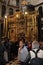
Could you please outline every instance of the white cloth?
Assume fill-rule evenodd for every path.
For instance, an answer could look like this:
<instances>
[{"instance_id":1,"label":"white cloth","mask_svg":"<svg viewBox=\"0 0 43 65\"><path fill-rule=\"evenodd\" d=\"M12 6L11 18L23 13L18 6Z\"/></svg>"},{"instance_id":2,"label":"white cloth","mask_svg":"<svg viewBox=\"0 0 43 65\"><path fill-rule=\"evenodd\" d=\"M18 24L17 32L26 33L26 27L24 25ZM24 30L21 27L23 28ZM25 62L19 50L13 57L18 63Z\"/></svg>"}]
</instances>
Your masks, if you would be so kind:
<instances>
[{"instance_id":1,"label":"white cloth","mask_svg":"<svg viewBox=\"0 0 43 65\"><path fill-rule=\"evenodd\" d=\"M39 44L38 41L34 40L32 43L32 49L35 49L33 48L38 49L39 48Z\"/></svg>"},{"instance_id":2,"label":"white cloth","mask_svg":"<svg viewBox=\"0 0 43 65\"><path fill-rule=\"evenodd\" d=\"M43 50L40 49L38 53L37 52L37 56L40 58L43 58ZM30 51L31 57L31 59L35 58L35 53L32 51ZM32 49L35 51L37 51L37 49Z\"/></svg>"}]
</instances>

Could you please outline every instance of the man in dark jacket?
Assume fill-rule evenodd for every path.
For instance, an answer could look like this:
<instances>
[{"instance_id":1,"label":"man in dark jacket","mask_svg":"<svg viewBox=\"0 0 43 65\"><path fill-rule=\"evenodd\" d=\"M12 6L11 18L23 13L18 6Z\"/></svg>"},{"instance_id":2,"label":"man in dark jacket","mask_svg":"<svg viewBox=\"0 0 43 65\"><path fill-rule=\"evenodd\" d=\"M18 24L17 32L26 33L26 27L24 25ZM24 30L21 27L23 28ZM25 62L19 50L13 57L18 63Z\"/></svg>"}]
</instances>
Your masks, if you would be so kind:
<instances>
[{"instance_id":1,"label":"man in dark jacket","mask_svg":"<svg viewBox=\"0 0 43 65\"><path fill-rule=\"evenodd\" d=\"M4 54L5 48L2 42L0 42L0 65L6 65L4 58Z\"/></svg>"}]
</instances>

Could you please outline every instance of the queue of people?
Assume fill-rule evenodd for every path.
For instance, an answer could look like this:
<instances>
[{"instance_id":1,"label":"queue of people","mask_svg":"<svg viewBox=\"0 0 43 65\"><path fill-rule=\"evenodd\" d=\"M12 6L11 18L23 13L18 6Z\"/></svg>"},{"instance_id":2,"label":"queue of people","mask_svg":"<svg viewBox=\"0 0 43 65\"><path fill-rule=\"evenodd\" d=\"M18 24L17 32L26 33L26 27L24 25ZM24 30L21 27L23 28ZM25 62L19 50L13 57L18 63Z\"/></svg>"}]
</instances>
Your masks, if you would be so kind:
<instances>
[{"instance_id":1,"label":"queue of people","mask_svg":"<svg viewBox=\"0 0 43 65\"><path fill-rule=\"evenodd\" d=\"M7 65L5 64L12 60L14 60L17 56L18 61L20 65L43 65L43 42L40 42L40 45L39 42L35 40L32 42L28 41L30 42L25 42L25 38L24 40L23 38L18 41L14 42L15 41L12 42L8 40L10 39L5 38L3 43L2 39L1 41L0 39L0 65Z\"/></svg>"},{"instance_id":2,"label":"queue of people","mask_svg":"<svg viewBox=\"0 0 43 65\"><path fill-rule=\"evenodd\" d=\"M6 64L15 59L16 56L17 58L18 52L18 42L13 42L15 41L12 42L8 40L10 39L6 38L5 39L1 39L0 42L0 65L6 65ZM3 63L4 64L2 64L2 63Z\"/></svg>"}]
</instances>

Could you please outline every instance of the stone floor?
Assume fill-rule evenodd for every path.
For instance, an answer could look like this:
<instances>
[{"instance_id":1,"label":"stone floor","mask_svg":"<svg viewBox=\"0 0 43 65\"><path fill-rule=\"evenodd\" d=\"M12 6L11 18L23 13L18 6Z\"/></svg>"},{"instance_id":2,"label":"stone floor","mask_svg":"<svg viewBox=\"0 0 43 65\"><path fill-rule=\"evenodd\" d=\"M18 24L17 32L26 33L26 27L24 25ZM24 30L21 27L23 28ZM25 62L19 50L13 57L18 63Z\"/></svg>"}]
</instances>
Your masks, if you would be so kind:
<instances>
[{"instance_id":1,"label":"stone floor","mask_svg":"<svg viewBox=\"0 0 43 65\"><path fill-rule=\"evenodd\" d=\"M13 61L15 60L11 61L5 65L20 65L18 62L18 60Z\"/></svg>"}]
</instances>

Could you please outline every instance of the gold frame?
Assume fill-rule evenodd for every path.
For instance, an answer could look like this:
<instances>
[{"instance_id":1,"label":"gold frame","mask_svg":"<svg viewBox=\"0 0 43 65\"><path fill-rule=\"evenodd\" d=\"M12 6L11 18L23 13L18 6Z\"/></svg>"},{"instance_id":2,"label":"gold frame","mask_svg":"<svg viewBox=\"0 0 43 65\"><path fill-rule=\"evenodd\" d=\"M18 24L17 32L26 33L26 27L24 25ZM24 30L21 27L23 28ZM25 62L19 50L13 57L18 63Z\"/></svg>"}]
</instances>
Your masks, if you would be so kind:
<instances>
[{"instance_id":1,"label":"gold frame","mask_svg":"<svg viewBox=\"0 0 43 65\"><path fill-rule=\"evenodd\" d=\"M23 16L22 12L17 12L14 15L11 16L8 16L7 22L8 21L8 23L13 21L14 22L14 25L13 26L12 29L14 28L14 29L16 28L16 41L19 36L18 35L19 33L23 31L25 33L25 38L29 40L30 39L32 41L35 39L33 38L34 34L36 36L36 39L38 39L38 26L37 25L36 17L37 17L38 13L35 11L34 13L29 13L27 15L24 15L24 19L22 19L22 16ZM27 30L28 27L29 31ZM21 24L22 22L23 24ZM17 18L16 15L17 15ZM17 15L17 14L19 14ZM19 17L18 16L19 15ZM21 20L23 20L21 21ZM11 25L12 26L12 25ZM15 28L14 27L15 27ZM29 34L29 35L28 35ZM9 36L9 35L8 36Z\"/></svg>"}]
</instances>

